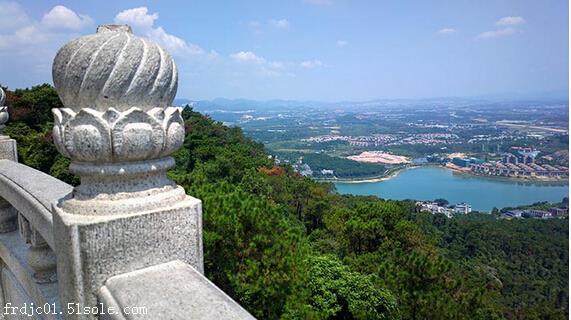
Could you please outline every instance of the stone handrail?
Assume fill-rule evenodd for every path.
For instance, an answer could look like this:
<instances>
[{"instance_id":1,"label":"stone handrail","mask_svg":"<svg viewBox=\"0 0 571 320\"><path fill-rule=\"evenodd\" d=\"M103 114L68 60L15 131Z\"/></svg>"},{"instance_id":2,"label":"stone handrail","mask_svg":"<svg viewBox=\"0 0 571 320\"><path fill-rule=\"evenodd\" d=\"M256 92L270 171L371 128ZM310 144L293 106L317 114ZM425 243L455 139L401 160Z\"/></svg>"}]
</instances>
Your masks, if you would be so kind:
<instances>
[{"instance_id":1,"label":"stone handrail","mask_svg":"<svg viewBox=\"0 0 571 320\"><path fill-rule=\"evenodd\" d=\"M73 187L51 176L27 166L10 160L2 159L0 162L0 197L8 202L21 214L29 221L33 228L37 230L51 248L54 249L53 224L51 209L51 205L72 192Z\"/></svg>"},{"instance_id":2,"label":"stone handrail","mask_svg":"<svg viewBox=\"0 0 571 320\"><path fill-rule=\"evenodd\" d=\"M173 261L151 267L112 277L106 281L105 285L99 290L98 297L103 306L102 310L107 314L100 316L100 319L118 320L135 319L143 320L166 319L205 319L249 320L256 319L198 271L189 265L181 261Z\"/></svg>"},{"instance_id":3,"label":"stone handrail","mask_svg":"<svg viewBox=\"0 0 571 320\"><path fill-rule=\"evenodd\" d=\"M109 277L99 290L97 296L103 313L99 315L99 319L121 320L130 319L256 319L204 276L201 272L185 262L177 260ZM14 207L46 241L53 249L53 223L49 206L69 196L73 187L53 177L32 168L7 159L0 159L0 197ZM66 306L61 306L57 292L57 281L39 281L34 275L34 270L29 264L30 247L22 241L21 235L17 231L0 234L0 258L9 271L4 277L1 298L14 302L14 292L19 285L25 291L24 295L37 305L54 305L57 311L65 310ZM61 319L57 314L44 315L43 319ZM136 312L136 316L125 312ZM109 310L115 313L109 315Z\"/></svg>"}]
</instances>

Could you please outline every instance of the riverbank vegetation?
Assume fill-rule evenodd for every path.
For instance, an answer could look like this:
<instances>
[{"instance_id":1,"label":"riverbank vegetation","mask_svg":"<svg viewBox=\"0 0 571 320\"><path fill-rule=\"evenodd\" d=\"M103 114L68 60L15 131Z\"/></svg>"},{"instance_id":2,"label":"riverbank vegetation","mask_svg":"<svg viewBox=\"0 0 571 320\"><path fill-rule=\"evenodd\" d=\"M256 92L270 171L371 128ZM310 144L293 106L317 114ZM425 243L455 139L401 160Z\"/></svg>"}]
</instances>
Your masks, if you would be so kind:
<instances>
[{"instance_id":1,"label":"riverbank vegetation","mask_svg":"<svg viewBox=\"0 0 571 320\"><path fill-rule=\"evenodd\" d=\"M416 212L414 202L384 200L373 197L338 195L331 184L317 182L299 175L288 165L274 165L263 146L245 137L240 128L230 128L186 107L183 113L187 133L183 147L175 154L176 167L168 174L191 195L203 201L205 272L210 279L259 319L567 319L568 310L568 220L496 220L492 215L469 215L461 218L449 219L442 215ZM11 120L5 132L18 141L19 161L73 184L79 183L67 170L68 160L58 154L51 141L52 117L48 110L61 105L52 87L44 85L30 89L8 91L8 102Z\"/></svg>"},{"instance_id":2,"label":"riverbank vegetation","mask_svg":"<svg viewBox=\"0 0 571 320\"><path fill-rule=\"evenodd\" d=\"M288 160L289 163L294 164L301 160L302 164L306 164L312 169L312 177L319 179L330 179L334 178L344 180L359 180L383 177L386 176L387 170L385 166L378 164L365 163L359 162L345 158L318 153L284 152L270 152L280 160Z\"/></svg>"}]
</instances>

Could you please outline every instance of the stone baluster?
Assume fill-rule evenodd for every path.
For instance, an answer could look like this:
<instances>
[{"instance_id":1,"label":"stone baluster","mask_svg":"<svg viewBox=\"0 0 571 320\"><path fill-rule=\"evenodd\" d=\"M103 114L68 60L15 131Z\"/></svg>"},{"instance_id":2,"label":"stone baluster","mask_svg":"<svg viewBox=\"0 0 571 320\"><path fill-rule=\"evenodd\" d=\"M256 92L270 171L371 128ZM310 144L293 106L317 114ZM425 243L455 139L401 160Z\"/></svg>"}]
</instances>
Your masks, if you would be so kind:
<instances>
[{"instance_id":1,"label":"stone baluster","mask_svg":"<svg viewBox=\"0 0 571 320\"><path fill-rule=\"evenodd\" d=\"M22 237L30 247L27 253L27 261L34 272L33 276L38 283L54 282L56 278L56 261L55 254L38 232L32 227L24 216L18 213L16 209L5 200L0 198L0 233L12 232L18 229ZM3 90L0 87L0 159L5 159L17 161L17 146L16 141L3 133L3 131L9 118L7 108L4 104L6 96Z\"/></svg>"},{"instance_id":2,"label":"stone baluster","mask_svg":"<svg viewBox=\"0 0 571 320\"><path fill-rule=\"evenodd\" d=\"M33 271L33 277L37 283L47 283L56 281L57 277L56 270L56 257L53 251L37 230L34 229L29 222L23 215L19 214L18 217L18 228L20 235L30 247L26 255L26 259L28 264Z\"/></svg>"},{"instance_id":3,"label":"stone baluster","mask_svg":"<svg viewBox=\"0 0 571 320\"><path fill-rule=\"evenodd\" d=\"M54 141L59 151L71 159L70 170L80 177L81 184L75 188L72 194L53 205L55 247L57 258L58 280L62 310L69 302L84 307L97 306L96 293L109 277L175 260L186 262L202 272L203 268L202 241L202 213L200 200L186 195L183 188L167 178L166 171L174 165L174 160L169 156L181 146L184 138L184 124L179 110L171 106L177 90L177 70L171 56L162 48L149 40L134 36L129 25L104 25L98 27L96 34L78 38L65 45L56 55L53 67L53 81L64 108L54 110ZM92 315L65 314L65 319L94 319Z\"/></svg>"},{"instance_id":4,"label":"stone baluster","mask_svg":"<svg viewBox=\"0 0 571 320\"><path fill-rule=\"evenodd\" d=\"M17 228L17 218L18 214L16 209L12 205L2 198L0 198L0 233L5 233L15 231Z\"/></svg>"}]
</instances>

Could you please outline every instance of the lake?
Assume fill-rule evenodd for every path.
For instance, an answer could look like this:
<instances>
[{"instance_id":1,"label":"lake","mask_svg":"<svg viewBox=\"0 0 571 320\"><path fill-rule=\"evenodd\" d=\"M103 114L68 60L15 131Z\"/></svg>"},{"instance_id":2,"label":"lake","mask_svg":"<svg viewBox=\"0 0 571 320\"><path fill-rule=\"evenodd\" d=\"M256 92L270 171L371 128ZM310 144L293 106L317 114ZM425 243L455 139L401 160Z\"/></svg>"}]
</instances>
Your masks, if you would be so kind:
<instances>
[{"instance_id":1,"label":"lake","mask_svg":"<svg viewBox=\"0 0 571 320\"><path fill-rule=\"evenodd\" d=\"M505 207L523 205L541 201L559 202L570 193L568 185L562 185L542 183L522 182L509 180L486 178L454 173L450 170L440 167L417 167L401 171L397 176L384 181L367 183L336 183L337 190L344 194L367 195L375 195L381 198L403 200L403 199L432 200L439 198L447 199L452 204L463 202L471 204L474 210L483 211L490 211L494 207L500 208Z\"/></svg>"}]
</instances>

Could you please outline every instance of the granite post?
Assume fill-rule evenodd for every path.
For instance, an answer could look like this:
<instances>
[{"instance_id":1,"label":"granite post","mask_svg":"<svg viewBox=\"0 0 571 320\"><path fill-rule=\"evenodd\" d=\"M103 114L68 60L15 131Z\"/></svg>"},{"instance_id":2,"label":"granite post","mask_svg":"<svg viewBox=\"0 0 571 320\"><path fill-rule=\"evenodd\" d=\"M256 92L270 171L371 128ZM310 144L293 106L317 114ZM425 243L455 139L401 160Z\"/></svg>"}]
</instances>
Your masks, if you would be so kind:
<instances>
[{"instance_id":1,"label":"granite post","mask_svg":"<svg viewBox=\"0 0 571 320\"><path fill-rule=\"evenodd\" d=\"M97 33L73 40L60 49L55 58L53 66L53 81L64 108L54 109L54 140L59 152L71 159L70 170L80 177L81 182L70 195L53 205L54 233L59 288L62 310L66 310L70 304L83 308L97 306L97 292L109 277L176 260L185 262L202 272L203 268L202 239L202 216L201 201L186 195L184 189L166 177L166 171L175 164L170 155L182 145L185 133L180 110L171 106L177 90L177 69L171 56L161 47L149 40L134 36L129 25L103 25L98 27ZM96 319L95 315L68 314L64 312L64 319Z\"/></svg>"},{"instance_id":2,"label":"granite post","mask_svg":"<svg viewBox=\"0 0 571 320\"><path fill-rule=\"evenodd\" d=\"M4 134L4 130L6 123L9 119L9 115L7 110L7 106L4 105L6 97L6 94L0 86L0 159L8 159L16 162L18 161L17 152L17 145L15 140ZM13 231L17 229L17 220L18 212L5 200L0 197L0 233L4 233Z\"/></svg>"},{"instance_id":3,"label":"granite post","mask_svg":"<svg viewBox=\"0 0 571 320\"><path fill-rule=\"evenodd\" d=\"M7 159L18 162L17 151L17 145L15 140L4 134L6 123L9 119L9 115L7 110L7 106L4 105L5 101L6 95L2 88L0 88L0 159Z\"/></svg>"}]
</instances>

